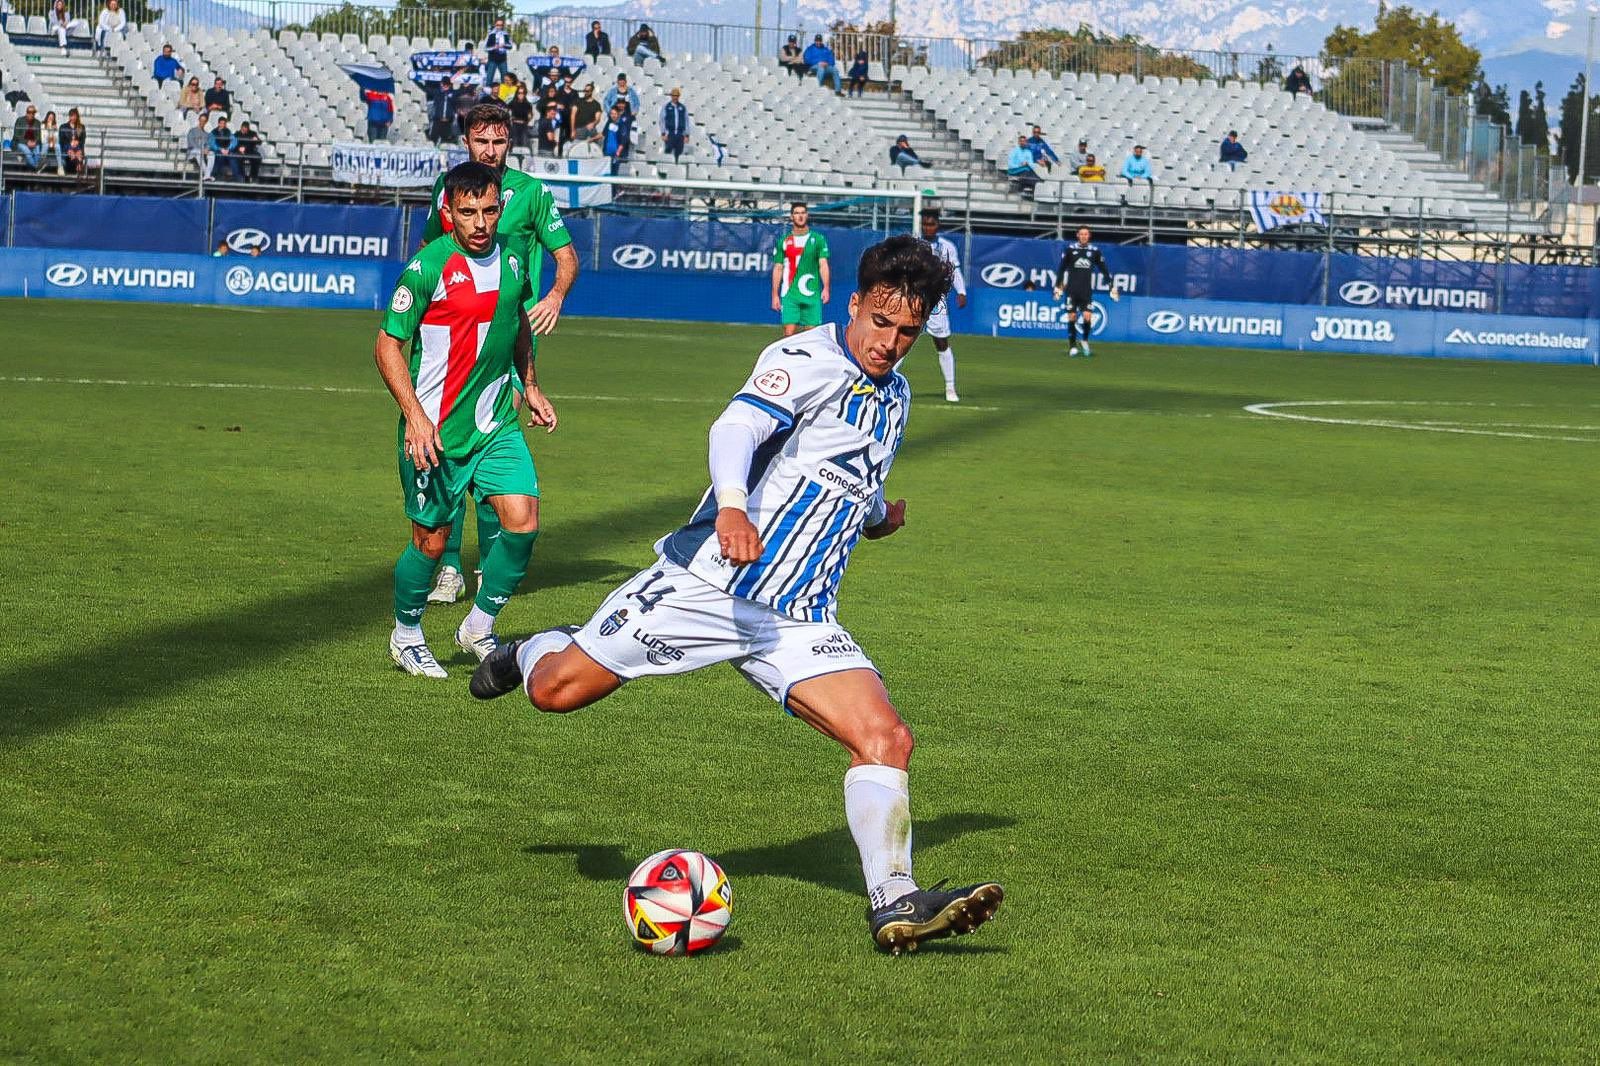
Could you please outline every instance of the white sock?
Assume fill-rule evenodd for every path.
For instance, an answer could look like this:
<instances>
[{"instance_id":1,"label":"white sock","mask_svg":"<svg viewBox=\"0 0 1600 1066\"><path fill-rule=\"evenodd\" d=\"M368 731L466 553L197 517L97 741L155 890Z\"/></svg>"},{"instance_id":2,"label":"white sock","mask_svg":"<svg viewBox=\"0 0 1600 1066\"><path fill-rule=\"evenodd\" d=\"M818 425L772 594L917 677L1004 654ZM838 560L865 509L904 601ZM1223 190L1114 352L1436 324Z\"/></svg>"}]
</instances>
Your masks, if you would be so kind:
<instances>
[{"instance_id":1,"label":"white sock","mask_svg":"<svg viewBox=\"0 0 1600 1066\"><path fill-rule=\"evenodd\" d=\"M394 642L401 647L408 647L413 645L426 643L422 628L418 625L406 625L397 621L393 632Z\"/></svg>"},{"instance_id":2,"label":"white sock","mask_svg":"<svg viewBox=\"0 0 1600 1066\"><path fill-rule=\"evenodd\" d=\"M475 603L462 623L461 628L469 633L480 634L492 632L495 621L495 617L481 610Z\"/></svg>"},{"instance_id":3,"label":"white sock","mask_svg":"<svg viewBox=\"0 0 1600 1066\"><path fill-rule=\"evenodd\" d=\"M843 780L847 822L859 851L871 906L876 910L917 889L912 876L911 847L912 828L909 810L908 775L906 771L883 765L860 765L849 768Z\"/></svg>"},{"instance_id":4,"label":"white sock","mask_svg":"<svg viewBox=\"0 0 1600 1066\"><path fill-rule=\"evenodd\" d=\"M562 651L573 642L571 635L562 630L548 630L536 634L526 640L518 650L518 668L522 675L525 688L537 662L546 655Z\"/></svg>"},{"instance_id":5,"label":"white sock","mask_svg":"<svg viewBox=\"0 0 1600 1066\"><path fill-rule=\"evenodd\" d=\"M939 363L947 389L955 389L955 359L952 347L937 353Z\"/></svg>"}]
</instances>

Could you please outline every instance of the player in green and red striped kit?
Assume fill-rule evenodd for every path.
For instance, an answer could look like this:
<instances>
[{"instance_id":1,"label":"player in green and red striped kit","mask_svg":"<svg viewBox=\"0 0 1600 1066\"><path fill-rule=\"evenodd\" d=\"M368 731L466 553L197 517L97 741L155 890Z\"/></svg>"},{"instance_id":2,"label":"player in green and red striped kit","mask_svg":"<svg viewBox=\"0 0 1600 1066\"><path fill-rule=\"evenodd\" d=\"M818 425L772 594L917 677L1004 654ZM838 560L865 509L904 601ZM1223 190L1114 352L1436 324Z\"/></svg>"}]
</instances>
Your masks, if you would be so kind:
<instances>
[{"instance_id":1,"label":"player in green and red striped kit","mask_svg":"<svg viewBox=\"0 0 1600 1066\"><path fill-rule=\"evenodd\" d=\"M452 223L450 233L426 244L402 270L376 343L375 358L385 382L401 409L399 472L413 539L395 565L394 607L396 622L390 641L391 659L411 675L446 677L426 643L420 626L437 561L444 552L451 522L469 493L493 507L501 529L482 561L483 577L472 609L455 634L458 646L482 660L497 644L493 621L526 572L537 530L537 474L516 414L513 380L520 381L532 423L554 430L557 415L535 380L530 326L522 311L528 268L525 246L496 239L502 210L500 176L482 163L466 162L449 171L444 184L444 209Z\"/></svg>"},{"instance_id":2,"label":"player in green and red striped kit","mask_svg":"<svg viewBox=\"0 0 1600 1066\"><path fill-rule=\"evenodd\" d=\"M498 103L483 103L473 107L465 113L463 142L470 160L485 164L500 174L502 210L498 233L525 263L529 286L523 304L533 335L533 356L537 358L539 337L554 331L563 301L577 277L579 266L577 254L551 192L536 178L508 166L510 112ZM465 500L462 511L455 516L429 603L451 603L459 599L466 586L461 554ZM440 175L433 187L423 238L425 244L449 232L450 224L442 208L444 175ZM479 500L476 509L480 568L498 531L498 522L492 509ZM540 295L544 251L555 260L556 274L548 294Z\"/></svg>"}]
</instances>

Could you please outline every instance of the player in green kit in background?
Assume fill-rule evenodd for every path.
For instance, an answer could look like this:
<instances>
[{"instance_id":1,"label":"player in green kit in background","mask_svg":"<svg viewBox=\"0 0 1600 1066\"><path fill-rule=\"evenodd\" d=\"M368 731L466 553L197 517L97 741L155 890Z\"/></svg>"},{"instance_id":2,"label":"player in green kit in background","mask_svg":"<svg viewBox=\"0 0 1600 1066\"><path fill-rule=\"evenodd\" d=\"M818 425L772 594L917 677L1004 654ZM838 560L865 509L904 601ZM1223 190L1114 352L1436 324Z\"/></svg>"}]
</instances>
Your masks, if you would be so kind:
<instances>
[{"instance_id":1,"label":"player in green kit in background","mask_svg":"<svg viewBox=\"0 0 1600 1066\"><path fill-rule=\"evenodd\" d=\"M493 620L525 575L538 527L537 474L517 417L513 381L520 382L531 423L555 430L557 413L538 387L533 362L530 323L523 310L527 288L526 246L496 236L503 209L499 174L481 163L467 162L452 169L445 178L443 211L450 233L426 244L402 270L375 345L375 361L401 412L399 469L405 511L412 524L412 539L394 567L394 625L389 648L394 663L415 676L447 677L425 642L421 624L435 567L445 548L451 522L468 494L494 508L500 529L483 560L483 577L472 609L455 634L458 645L481 659L497 646Z\"/></svg>"},{"instance_id":2,"label":"player in green kit in background","mask_svg":"<svg viewBox=\"0 0 1600 1066\"><path fill-rule=\"evenodd\" d=\"M498 231L526 265L528 289L524 304L533 337L533 356L537 357L538 337L554 331L563 301L579 273L578 257L552 196L538 179L506 166L509 143L510 114L504 107L493 103L477 105L466 113L464 143L471 160L487 165L501 176L503 211ZM460 598L466 587L461 552L465 505L455 517L429 602L450 604ZM443 174L433 187L423 243L435 240L449 230L442 207ZM476 507L480 564L491 548L499 527L494 511L480 500ZM548 251L556 261L556 275L549 294L539 297L543 265L543 251Z\"/></svg>"},{"instance_id":3,"label":"player in green kit in background","mask_svg":"<svg viewBox=\"0 0 1600 1066\"><path fill-rule=\"evenodd\" d=\"M808 208L804 203L796 202L790 208L791 231L778 241L773 252L772 291L772 309L781 313L785 336L821 325L823 305L830 301L829 249L825 236L810 228Z\"/></svg>"}]
</instances>

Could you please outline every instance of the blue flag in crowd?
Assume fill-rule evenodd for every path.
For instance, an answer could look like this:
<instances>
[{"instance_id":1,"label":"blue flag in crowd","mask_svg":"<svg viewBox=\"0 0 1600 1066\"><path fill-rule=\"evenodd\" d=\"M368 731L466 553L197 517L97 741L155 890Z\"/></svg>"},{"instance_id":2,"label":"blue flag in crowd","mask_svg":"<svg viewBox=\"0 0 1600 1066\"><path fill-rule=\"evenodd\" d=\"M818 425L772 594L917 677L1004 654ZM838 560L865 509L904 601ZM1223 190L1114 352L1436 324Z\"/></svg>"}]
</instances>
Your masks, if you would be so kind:
<instances>
[{"instance_id":1,"label":"blue flag in crowd","mask_svg":"<svg viewBox=\"0 0 1600 1066\"><path fill-rule=\"evenodd\" d=\"M395 87L394 75L385 67L371 64L341 63L340 68L344 71L364 90L393 94Z\"/></svg>"}]
</instances>

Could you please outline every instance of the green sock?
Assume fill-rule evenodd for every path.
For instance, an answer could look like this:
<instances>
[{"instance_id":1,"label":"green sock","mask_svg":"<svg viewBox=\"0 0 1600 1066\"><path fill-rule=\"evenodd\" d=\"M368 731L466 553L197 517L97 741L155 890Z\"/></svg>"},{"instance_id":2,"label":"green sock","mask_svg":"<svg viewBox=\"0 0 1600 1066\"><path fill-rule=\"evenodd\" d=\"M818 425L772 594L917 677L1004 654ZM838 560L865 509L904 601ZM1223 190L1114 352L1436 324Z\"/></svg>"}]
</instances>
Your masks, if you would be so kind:
<instances>
[{"instance_id":1,"label":"green sock","mask_svg":"<svg viewBox=\"0 0 1600 1066\"><path fill-rule=\"evenodd\" d=\"M463 536L465 509L457 513L451 527L445 550L440 560L441 567L451 567L459 572L463 572L461 549Z\"/></svg>"},{"instance_id":2,"label":"green sock","mask_svg":"<svg viewBox=\"0 0 1600 1066\"><path fill-rule=\"evenodd\" d=\"M526 573L538 531L519 533L501 530L482 562L482 576L474 603L475 608L492 617L498 613L514 592Z\"/></svg>"},{"instance_id":3,"label":"green sock","mask_svg":"<svg viewBox=\"0 0 1600 1066\"><path fill-rule=\"evenodd\" d=\"M419 626L432 583L436 562L424 554L413 544L409 544L396 562L394 576L394 613L399 624L406 626Z\"/></svg>"},{"instance_id":4,"label":"green sock","mask_svg":"<svg viewBox=\"0 0 1600 1066\"><path fill-rule=\"evenodd\" d=\"M484 569L484 562L488 557L495 541L501 533L501 528L497 513L488 503L480 500L476 502L476 509L479 569Z\"/></svg>"}]
</instances>

